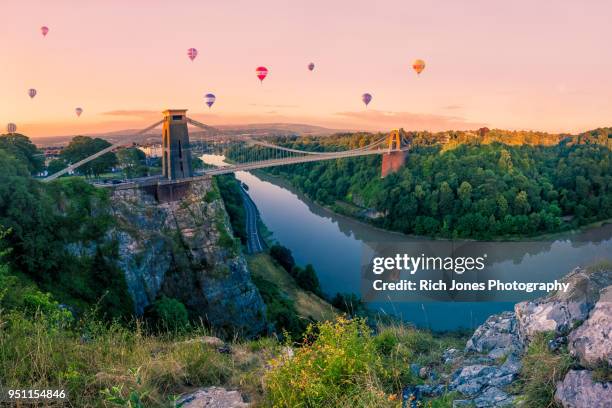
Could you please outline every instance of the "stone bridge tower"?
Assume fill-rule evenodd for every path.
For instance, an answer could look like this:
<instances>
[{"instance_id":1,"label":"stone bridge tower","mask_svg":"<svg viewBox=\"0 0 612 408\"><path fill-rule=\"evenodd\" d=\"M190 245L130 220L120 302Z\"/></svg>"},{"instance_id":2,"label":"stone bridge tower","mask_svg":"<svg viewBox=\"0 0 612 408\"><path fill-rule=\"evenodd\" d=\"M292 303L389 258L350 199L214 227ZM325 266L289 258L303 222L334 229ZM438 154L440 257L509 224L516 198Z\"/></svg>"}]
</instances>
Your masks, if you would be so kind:
<instances>
[{"instance_id":1,"label":"stone bridge tower","mask_svg":"<svg viewBox=\"0 0 612 408\"><path fill-rule=\"evenodd\" d=\"M396 172L404 165L407 152L400 150L411 144L410 143L410 139L403 129L398 129L391 131L387 139L389 152L383 154L382 161L381 177L383 178L389 174Z\"/></svg>"},{"instance_id":2,"label":"stone bridge tower","mask_svg":"<svg viewBox=\"0 0 612 408\"><path fill-rule=\"evenodd\" d=\"M164 120L162 127L162 173L163 177L169 180L175 180L192 177L193 173L192 169L190 144L185 109L170 109L163 112Z\"/></svg>"}]
</instances>

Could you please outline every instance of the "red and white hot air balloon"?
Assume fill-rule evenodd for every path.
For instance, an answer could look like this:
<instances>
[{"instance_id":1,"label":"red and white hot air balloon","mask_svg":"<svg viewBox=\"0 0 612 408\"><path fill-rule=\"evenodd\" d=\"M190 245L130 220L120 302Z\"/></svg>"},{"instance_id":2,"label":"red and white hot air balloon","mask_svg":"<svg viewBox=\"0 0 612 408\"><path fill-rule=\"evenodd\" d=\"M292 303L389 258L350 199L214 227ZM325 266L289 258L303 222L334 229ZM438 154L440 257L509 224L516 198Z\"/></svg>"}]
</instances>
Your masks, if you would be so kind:
<instances>
[{"instance_id":1,"label":"red and white hot air balloon","mask_svg":"<svg viewBox=\"0 0 612 408\"><path fill-rule=\"evenodd\" d=\"M40 29L43 36L43 38L44 36L45 38L49 31L49 28L46 26L42 26Z\"/></svg>"},{"instance_id":2,"label":"red and white hot air balloon","mask_svg":"<svg viewBox=\"0 0 612 408\"><path fill-rule=\"evenodd\" d=\"M256 74L260 81L263 82L263 81L266 77L268 73L268 69L266 67L262 66L256 68Z\"/></svg>"},{"instance_id":3,"label":"red and white hot air balloon","mask_svg":"<svg viewBox=\"0 0 612 408\"><path fill-rule=\"evenodd\" d=\"M311 63L308 64L308 67L309 71L313 71L315 67L315 64L311 62Z\"/></svg>"},{"instance_id":4,"label":"red and white hot air balloon","mask_svg":"<svg viewBox=\"0 0 612 408\"><path fill-rule=\"evenodd\" d=\"M16 124L12 123L8 123L7 126L7 133L12 134L16 132L17 128Z\"/></svg>"},{"instance_id":5,"label":"red and white hot air balloon","mask_svg":"<svg viewBox=\"0 0 612 408\"><path fill-rule=\"evenodd\" d=\"M197 49L193 48L189 48L187 51L187 54L190 60L192 61L197 57L198 53Z\"/></svg>"},{"instance_id":6,"label":"red and white hot air balloon","mask_svg":"<svg viewBox=\"0 0 612 408\"><path fill-rule=\"evenodd\" d=\"M28 95L31 97L29 98L33 98L35 97L37 93L36 89L32 88L28 90Z\"/></svg>"},{"instance_id":7,"label":"red and white hot air balloon","mask_svg":"<svg viewBox=\"0 0 612 408\"><path fill-rule=\"evenodd\" d=\"M83 112L83 109L81 107L77 107L76 109L75 107L75 112L78 118L79 117L80 117Z\"/></svg>"}]
</instances>

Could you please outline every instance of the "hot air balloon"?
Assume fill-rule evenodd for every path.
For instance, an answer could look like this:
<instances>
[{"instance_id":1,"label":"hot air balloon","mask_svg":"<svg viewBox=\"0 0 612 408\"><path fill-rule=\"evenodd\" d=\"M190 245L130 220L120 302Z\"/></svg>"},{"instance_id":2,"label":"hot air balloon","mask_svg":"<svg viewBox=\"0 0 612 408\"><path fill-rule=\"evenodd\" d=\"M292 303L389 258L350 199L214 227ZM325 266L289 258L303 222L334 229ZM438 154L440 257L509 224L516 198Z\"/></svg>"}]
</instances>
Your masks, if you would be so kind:
<instances>
[{"instance_id":1,"label":"hot air balloon","mask_svg":"<svg viewBox=\"0 0 612 408\"><path fill-rule=\"evenodd\" d=\"M425 66L425 61L424 61L421 59L417 59L413 62L412 67L418 75L419 74L424 70Z\"/></svg>"},{"instance_id":2,"label":"hot air balloon","mask_svg":"<svg viewBox=\"0 0 612 408\"><path fill-rule=\"evenodd\" d=\"M315 67L315 64L311 62L311 63L308 64L308 67L309 71L313 71Z\"/></svg>"},{"instance_id":3,"label":"hot air balloon","mask_svg":"<svg viewBox=\"0 0 612 408\"><path fill-rule=\"evenodd\" d=\"M256 68L256 74L258 78L259 78L262 83L264 79L265 79L268 73L268 69L265 67L261 66Z\"/></svg>"},{"instance_id":4,"label":"hot air balloon","mask_svg":"<svg viewBox=\"0 0 612 408\"><path fill-rule=\"evenodd\" d=\"M215 95L211 93L209 93L204 96L205 101L206 105L210 108L214 103L216 99Z\"/></svg>"},{"instance_id":5,"label":"hot air balloon","mask_svg":"<svg viewBox=\"0 0 612 408\"><path fill-rule=\"evenodd\" d=\"M49 28L46 26L42 26L40 29L43 36L44 37L46 36L49 31Z\"/></svg>"},{"instance_id":6,"label":"hot air balloon","mask_svg":"<svg viewBox=\"0 0 612 408\"><path fill-rule=\"evenodd\" d=\"M362 100L365 104L366 106L366 108L372 99L372 95L368 93L364 93L362 96Z\"/></svg>"},{"instance_id":7,"label":"hot air balloon","mask_svg":"<svg viewBox=\"0 0 612 408\"><path fill-rule=\"evenodd\" d=\"M31 97L29 98L33 98L35 97L37 93L36 89L35 89L32 88L28 90L28 95Z\"/></svg>"},{"instance_id":8,"label":"hot air balloon","mask_svg":"<svg viewBox=\"0 0 612 408\"><path fill-rule=\"evenodd\" d=\"M192 61L197 57L198 53L197 49L193 48L189 48L187 51L187 54L191 61Z\"/></svg>"},{"instance_id":9,"label":"hot air balloon","mask_svg":"<svg viewBox=\"0 0 612 408\"><path fill-rule=\"evenodd\" d=\"M8 123L7 126L7 133L11 134L16 132L17 128L16 124L12 123Z\"/></svg>"},{"instance_id":10,"label":"hot air balloon","mask_svg":"<svg viewBox=\"0 0 612 408\"><path fill-rule=\"evenodd\" d=\"M75 110L75 112L78 118L79 117L80 117L83 112L83 109L81 107L77 107Z\"/></svg>"}]
</instances>

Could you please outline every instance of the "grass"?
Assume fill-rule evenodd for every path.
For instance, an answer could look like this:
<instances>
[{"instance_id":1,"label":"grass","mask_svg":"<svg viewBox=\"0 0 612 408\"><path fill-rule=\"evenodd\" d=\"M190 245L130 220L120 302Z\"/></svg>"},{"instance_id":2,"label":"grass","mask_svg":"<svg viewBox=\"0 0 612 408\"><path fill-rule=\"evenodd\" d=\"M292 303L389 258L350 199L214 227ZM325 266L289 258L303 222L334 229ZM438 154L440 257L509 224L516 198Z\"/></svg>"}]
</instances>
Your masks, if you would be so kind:
<instances>
[{"instance_id":1,"label":"grass","mask_svg":"<svg viewBox=\"0 0 612 408\"><path fill-rule=\"evenodd\" d=\"M548 333L539 333L531 342L522 360L523 365L521 371L519 380L514 390L518 393L522 394L520 398L525 407L560 407L554 400L555 387L557 382L562 380L567 372L573 366L573 361L566 348L562 348L559 352L554 352L549 349L548 343L554 336Z\"/></svg>"},{"instance_id":2,"label":"grass","mask_svg":"<svg viewBox=\"0 0 612 408\"><path fill-rule=\"evenodd\" d=\"M313 293L305 291L299 287L294 279L266 253L260 253L247 257L248 267L254 277L258 277L269 282L273 282L285 296L292 301L299 316L311 320L322 321L334 319L338 313L328 302Z\"/></svg>"},{"instance_id":3,"label":"grass","mask_svg":"<svg viewBox=\"0 0 612 408\"><path fill-rule=\"evenodd\" d=\"M364 319L359 318L350 320L340 317L333 321L321 322L310 326L293 356L283 355L271 361L271 369L266 372L264 379L265 406L284 407L401 407L401 391L406 386L423 382L410 371L410 364L416 362L431 364L439 362L441 353L448 343L436 338L430 334L401 324L379 327L374 332ZM422 407L450 407L455 394L449 394L423 403Z\"/></svg>"},{"instance_id":4,"label":"grass","mask_svg":"<svg viewBox=\"0 0 612 408\"><path fill-rule=\"evenodd\" d=\"M241 392L256 403L261 397L262 390L261 379L266 361L279 352L280 347L274 340L252 343L233 343L231 354L220 354L214 348L198 341L199 336L207 333L203 328L190 333L189 338L170 333L156 336L146 334L139 323L130 328L117 324L106 324L90 320L83 324L64 328L50 321L40 313L28 319L18 312L0 313L0 375L4 386L36 388L62 388L67 390L71 405L76 407L129 406L164 407L170 406L177 395L197 387L212 385L221 385L231 388L240 388ZM132 405L127 405L127 401L132 401Z\"/></svg>"}]
</instances>

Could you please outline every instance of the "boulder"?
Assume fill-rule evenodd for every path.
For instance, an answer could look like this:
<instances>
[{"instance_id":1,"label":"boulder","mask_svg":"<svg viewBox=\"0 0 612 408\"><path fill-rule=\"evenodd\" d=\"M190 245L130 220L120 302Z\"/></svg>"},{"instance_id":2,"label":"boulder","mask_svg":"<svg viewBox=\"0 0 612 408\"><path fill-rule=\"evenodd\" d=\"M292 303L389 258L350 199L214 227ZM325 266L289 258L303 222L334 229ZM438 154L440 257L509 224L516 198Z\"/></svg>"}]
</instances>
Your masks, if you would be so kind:
<instances>
[{"instance_id":1,"label":"boulder","mask_svg":"<svg viewBox=\"0 0 612 408\"><path fill-rule=\"evenodd\" d=\"M493 386L487 388L483 393L473 400L474 405L476 408L505 407L509 407L513 406L514 401L514 397L511 396L497 387Z\"/></svg>"},{"instance_id":2,"label":"boulder","mask_svg":"<svg viewBox=\"0 0 612 408\"><path fill-rule=\"evenodd\" d=\"M246 408L250 406L250 404L245 403L240 393L234 390L226 390L225 388L213 386L201 389L189 394L182 396L177 402L177 406L181 406L183 408Z\"/></svg>"},{"instance_id":3,"label":"boulder","mask_svg":"<svg viewBox=\"0 0 612 408\"><path fill-rule=\"evenodd\" d=\"M605 268L601 268L592 272L577 267L562 280L570 284L567 292L560 291L545 297L531 301L522 302L515 305L515 311L520 339L524 344L528 342L538 333L552 331L559 335L566 335L575 325L584 321L599 298L599 291L603 288L612 284L612 273Z\"/></svg>"},{"instance_id":4,"label":"boulder","mask_svg":"<svg viewBox=\"0 0 612 408\"><path fill-rule=\"evenodd\" d=\"M555 400L561 404L564 408L608 408L612 406L612 383L599 383L593 382L591 372L586 370L571 370L566 375L563 381L558 383L555 394Z\"/></svg>"},{"instance_id":5,"label":"boulder","mask_svg":"<svg viewBox=\"0 0 612 408\"><path fill-rule=\"evenodd\" d=\"M488 353L490 358L495 359L499 358L511 353L518 352L523 349L518 334L516 315L512 312L504 312L499 314L490 316L485 323L478 327L466 345L466 352Z\"/></svg>"},{"instance_id":6,"label":"boulder","mask_svg":"<svg viewBox=\"0 0 612 408\"><path fill-rule=\"evenodd\" d=\"M568 340L570 353L579 358L581 364L587 366L594 365L600 361L606 361L612 365L612 286L609 286L601 291L599 300L589 315L588 319L579 327L570 333Z\"/></svg>"},{"instance_id":7,"label":"boulder","mask_svg":"<svg viewBox=\"0 0 612 408\"><path fill-rule=\"evenodd\" d=\"M503 367L479 365L472 365L458 369L452 381L449 385L449 390L455 390L467 396L474 396L478 395L489 386L503 387L511 383L516 378L517 372L508 371L508 367Z\"/></svg>"},{"instance_id":8,"label":"boulder","mask_svg":"<svg viewBox=\"0 0 612 408\"><path fill-rule=\"evenodd\" d=\"M460 351L454 348L450 348L450 349L445 350L442 355L442 359L445 365L446 364L451 364L459 358L461 353Z\"/></svg>"}]
</instances>

